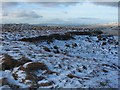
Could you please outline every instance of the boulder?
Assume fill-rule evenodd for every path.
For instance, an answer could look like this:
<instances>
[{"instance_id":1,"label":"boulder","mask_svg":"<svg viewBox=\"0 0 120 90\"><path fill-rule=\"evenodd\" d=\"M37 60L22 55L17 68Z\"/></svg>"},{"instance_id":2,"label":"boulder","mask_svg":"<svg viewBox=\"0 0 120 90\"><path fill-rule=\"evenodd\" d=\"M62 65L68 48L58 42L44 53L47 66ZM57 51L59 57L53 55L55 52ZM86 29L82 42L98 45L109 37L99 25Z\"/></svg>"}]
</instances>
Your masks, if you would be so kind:
<instances>
[{"instance_id":1,"label":"boulder","mask_svg":"<svg viewBox=\"0 0 120 90\"><path fill-rule=\"evenodd\" d=\"M22 63L14 59L13 58L13 57L7 54L5 54L3 59L2 60L2 70L9 70L14 68L15 67L20 65Z\"/></svg>"}]
</instances>

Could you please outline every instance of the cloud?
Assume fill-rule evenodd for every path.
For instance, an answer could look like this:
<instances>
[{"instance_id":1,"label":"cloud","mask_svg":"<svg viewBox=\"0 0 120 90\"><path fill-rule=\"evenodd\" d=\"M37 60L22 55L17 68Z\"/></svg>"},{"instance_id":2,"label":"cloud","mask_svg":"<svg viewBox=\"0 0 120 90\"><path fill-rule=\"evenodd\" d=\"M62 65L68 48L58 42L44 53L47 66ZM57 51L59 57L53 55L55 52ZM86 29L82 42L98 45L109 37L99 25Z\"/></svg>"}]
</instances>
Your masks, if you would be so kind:
<instances>
[{"instance_id":1,"label":"cloud","mask_svg":"<svg viewBox=\"0 0 120 90\"><path fill-rule=\"evenodd\" d=\"M31 2L37 5L41 5L47 7L57 7L62 5L63 6L67 6L65 7L70 6L74 6L79 2Z\"/></svg>"},{"instance_id":2,"label":"cloud","mask_svg":"<svg viewBox=\"0 0 120 90\"><path fill-rule=\"evenodd\" d=\"M90 17L92 18L88 17L83 17L85 18L77 18L77 20L102 20L99 18L94 18Z\"/></svg>"},{"instance_id":3,"label":"cloud","mask_svg":"<svg viewBox=\"0 0 120 90\"><path fill-rule=\"evenodd\" d=\"M2 13L2 16L8 16L8 13Z\"/></svg>"},{"instance_id":4,"label":"cloud","mask_svg":"<svg viewBox=\"0 0 120 90\"><path fill-rule=\"evenodd\" d=\"M68 12L67 11L63 11L64 14L68 14Z\"/></svg>"},{"instance_id":5,"label":"cloud","mask_svg":"<svg viewBox=\"0 0 120 90\"><path fill-rule=\"evenodd\" d=\"M114 7L118 7L118 2L93 2L93 4L99 5L110 6Z\"/></svg>"},{"instance_id":6,"label":"cloud","mask_svg":"<svg viewBox=\"0 0 120 90\"><path fill-rule=\"evenodd\" d=\"M3 16L4 20L11 22L11 21L18 22L38 23L57 23L79 23L86 22L90 23L99 22L105 19L105 21L110 21L114 20L115 21L118 15L117 12L117 8L113 8L116 6L111 2L112 3L102 2L68 2L58 2L59 0L56 2L13 2L3 3L3 6L8 8L3 10ZM110 6L112 7L107 7ZM52 0L54 1L56 0Z\"/></svg>"},{"instance_id":7,"label":"cloud","mask_svg":"<svg viewBox=\"0 0 120 90\"><path fill-rule=\"evenodd\" d=\"M119 2L119 0L26 0L26 1L29 1L29 2L84 2L85 1L85 2L89 2L92 1L92 2ZM24 0L25 1L25 0Z\"/></svg>"},{"instance_id":8,"label":"cloud","mask_svg":"<svg viewBox=\"0 0 120 90\"><path fill-rule=\"evenodd\" d=\"M26 0L29 2L78 2L83 0Z\"/></svg>"},{"instance_id":9,"label":"cloud","mask_svg":"<svg viewBox=\"0 0 120 90\"><path fill-rule=\"evenodd\" d=\"M119 2L119 0L1 0L1 2Z\"/></svg>"},{"instance_id":10,"label":"cloud","mask_svg":"<svg viewBox=\"0 0 120 90\"><path fill-rule=\"evenodd\" d=\"M40 1L36 2L37 0L36 1L30 0L27 2L2 2L2 8L5 9L13 8L23 4L28 4L29 5L34 4L38 6L41 5L47 7L53 7L66 6L64 7L70 6L74 6L79 2L58 2L60 1L52 2L38 2Z\"/></svg>"},{"instance_id":11,"label":"cloud","mask_svg":"<svg viewBox=\"0 0 120 90\"><path fill-rule=\"evenodd\" d=\"M26 11L22 10L24 11L15 11L11 13L5 13L4 11L3 16L11 17L15 18L13 17L22 18L42 18L43 16L37 14L36 12L32 11Z\"/></svg>"},{"instance_id":12,"label":"cloud","mask_svg":"<svg viewBox=\"0 0 120 90\"><path fill-rule=\"evenodd\" d=\"M37 14L37 13L33 11L28 11L30 12L26 11L28 12L24 11L22 11L17 13L16 12L16 17L23 17L36 18L40 18L43 17Z\"/></svg>"},{"instance_id":13,"label":"cloud","mask_svg":"<svg viewBox=\"0 0 120 90\"><path fill-rule=\"evenodd\" d=\"M63 1L59 0L55 1L57 0L53 0L50 2L46 1L48 2L46 2L42 0L26 0L26 2L2 2L2 6L4 10L4 8L16 7L21 4L25 3L30 5L31 4L41 5L47 7L57 7L62 5L63 6L67 6L65 7L70 6L74 6L79 3L80 4L86 3L88 1L84 0L86 1L81 1L80 3L80 0L67 0L64 1L62 0ZM96 5L108 6L117 7L118 6L118 2L97 2L89 1L92 3Z\"/></svg>"},{"instance_id":14,"label":"cloud","mask_svg":"<svg viewBox=\"0 0 120 90\"><path fill-rule=\"evenodd\" d=\"M86 18L82 17L84 18L71 18L65 19L55 18L48 21L47 24L65 24L63 25L67 24L65 25L69 24L70 26L70 24L74 25L77 24L75 25L79 24L92 24L97 22L101 22L102 20L99 18L85 17ZM92 23L90 23L90 22L91 22Z\"/></svg>"},{"instance_id":15,"label":"cloud","mask_svg":"<svg viewBox=\"0 0 120 90\"><path fill-rule=\"evenodd\" d=\"M87 17L82 17L80 18L70 18L69 20L73 21L77 21L86 20L102 20L99 18Z\"/></svg>"},{"instance_id":16,"label":"cloud","mask_svg":"<svg viewBox=\"0 0 120 90\"><path fill-rule=\"evenodd\" d=\"M2 7L3 9L7 7L10 7L8 8L13 7L19 5L21 3L15 2L2 2Z\"/></svg>"}]
</instances>

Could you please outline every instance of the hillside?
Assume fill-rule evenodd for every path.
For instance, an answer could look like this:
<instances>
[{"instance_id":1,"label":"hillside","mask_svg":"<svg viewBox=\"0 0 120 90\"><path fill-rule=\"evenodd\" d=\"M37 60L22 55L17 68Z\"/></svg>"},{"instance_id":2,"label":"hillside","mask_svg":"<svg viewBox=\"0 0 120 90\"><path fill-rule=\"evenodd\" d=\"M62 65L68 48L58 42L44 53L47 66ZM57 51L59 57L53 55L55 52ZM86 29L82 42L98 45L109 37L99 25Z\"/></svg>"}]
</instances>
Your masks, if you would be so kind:
<instances>
[{"instance_id":1,"label":"hillside","mask_svg":"<svg viewBox=\"0 0 120 90\"><path fill-rule=\"evenodd\" d=\"M0 73L2 74L1 78L2 82L1 88L8 88L8 87L12 89L23 88L27 88L31 89L33 88L37 89L42 88L118 88L118 72L120 69L120 67L118 63L118 36L114 35L109 35L109 33L105 33L104 34L103 29L96 27L97 28L81 27L71 27L45 26L41 26L13 24L5 24L7 25L2 25L2 34L1 41L2 45L0 47L1 48L0 52L1 56L0 57L1 59L0 64L2 65Z\"/></svg>"}]
</instances>

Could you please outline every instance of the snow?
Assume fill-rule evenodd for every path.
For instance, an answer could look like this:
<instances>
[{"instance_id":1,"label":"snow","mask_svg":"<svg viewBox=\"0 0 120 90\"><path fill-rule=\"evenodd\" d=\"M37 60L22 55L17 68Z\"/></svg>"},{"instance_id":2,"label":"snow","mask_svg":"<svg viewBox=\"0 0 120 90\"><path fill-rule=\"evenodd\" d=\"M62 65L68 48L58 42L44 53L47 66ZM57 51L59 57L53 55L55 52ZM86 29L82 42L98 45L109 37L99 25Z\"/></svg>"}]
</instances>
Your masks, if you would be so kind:
<instances>
[{"instance_id":1,"label":"snow","mask_svg":"<svg viewBox=\"0 0 120 90\"><path fill-rule=\"evenodd\" d=\"M30 62L26 63L22 66L25 68L27 68L27 65L31 64L33 62Z\"/></svg>"},{"instance_id":2,"label":"snow","mask_svg":"<svg viewBox=\"0 0 120 90\"><path fill-rule=\"evenodd\" d=\"M43 62L51 71L58 72L58 74L54 73L50 74L43 74L46 72L43 70L35 72L37 78L39 76L43 76L46 78L42 80L38 80L37 84L49 82L51 81L54 82L52 86L46 86L44 87L42 86L38 88L48 88L52 87L57 88L90 88L94 87L101 88L117 88L118 86L118 72L119 68L116 66L120 66L118 64L118 45L115 45L115 43L111 44L107 43L108 40L113 38L117 43L118 39L118 36L108 37L106 39L107 45L102 45L103 41L95 42L98 40L97 36L82 35L74 36L75 39L69 40L54 40L53 42L47 43L46 41L42 42L32 43L28 42L16 41L19 39L25 37L35 37L39 35L40 31L33 31L35 30L26 32L25 31L17 33L4 33L7 39L3 41L3 47L1 52L0 50L0 54L4 54L7 53L11 56L16 59L20 59L23 55L33 61L23 64L24 69L29 64L33 62ZM0 72L3 73L3 77L6 77L10 83L17 85L21 87L29 87L32 82L32 80L25 80L26 75L26 71L20 70L19 71L20 67L15 67L12 71L8 70ZM71 74L79 77L81 78L70 78L66 75ZM14 73L18 75L18 80L15 80L13 76L11 75ZM55 53L56 49L55 50L54 46L58 46L59 53ZM50 49L50 52L45 51L43 47L45 47L45 46ZM47 34L51 34L51 30L50 32L49 30ZM103 66L103 64L107 64L109 66ZM25 82L23 83L21 82L24 78ZM72 45L77 43L77 46ZM103 70L104 68L106 71L105 73ZM46 33L42 34L46 36ZM69 44L69 47L65 46ZM105 83L105 87L104 85L103 83ZM1 87L5 87L7 86L3 86ZM101 84L102 82L103 86ZM24 35L26 36L21 36Z\"/></svg>"},{"instance_id":3,"label":"snow","mask_svg":"<svg viewBox=\"0 0 120 90\"><path fill-rule=\"evenodd\" d=\"M11 71L7 70L6 69L4 73L2 73L2 74L4 78L7 78L7 81L11 84L20 86L22 88L27 88L28 86L19 82L15 80L14 79L12 75Z\"/></svg>"},{"instance_id":4,"label":"snow","mask_svg":"<svg viewBox=\"0 0 120 90\"><path fill-rule=\"evenodd\" d=\"M25 79L26 75L24 71L19 71L16 73L18 76L18 81L21 82L22 82L23 79Z\"/></svg>"}]
</instances>

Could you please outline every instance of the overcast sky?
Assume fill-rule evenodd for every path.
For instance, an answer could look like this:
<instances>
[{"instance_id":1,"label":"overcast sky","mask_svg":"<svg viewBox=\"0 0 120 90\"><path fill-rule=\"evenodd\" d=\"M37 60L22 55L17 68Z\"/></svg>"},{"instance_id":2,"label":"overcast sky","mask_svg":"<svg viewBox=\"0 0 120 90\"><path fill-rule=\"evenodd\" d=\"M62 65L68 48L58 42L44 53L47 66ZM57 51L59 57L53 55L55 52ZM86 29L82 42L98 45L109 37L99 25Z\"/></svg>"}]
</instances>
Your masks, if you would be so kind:
<instances>
[{"instance_id":1,"label":"overcast sky","mask_svg":"<svg viewBox=\"0 0 120 90\"><path fill-rule=\"evenodd\" d=\"M5 3L6 2L2 3L2 9L0 17L2 19L2 23L22 23L39 24L88 24L105 23L118 22L118 7L117 3L109 2L38 2L7 2Z\"/></svg>"}]
</instances>

